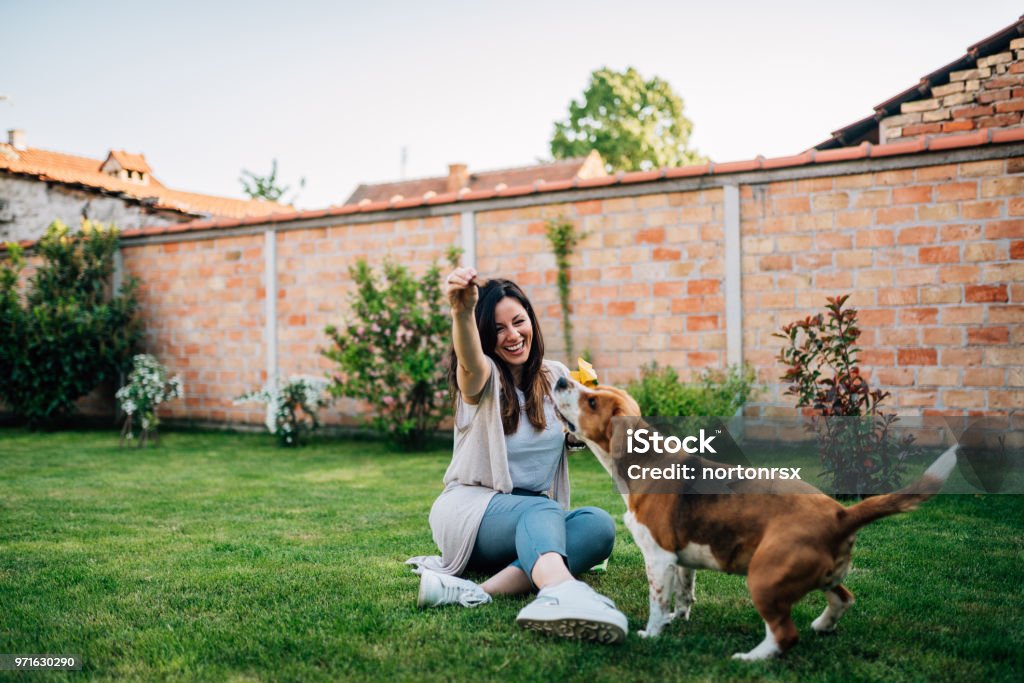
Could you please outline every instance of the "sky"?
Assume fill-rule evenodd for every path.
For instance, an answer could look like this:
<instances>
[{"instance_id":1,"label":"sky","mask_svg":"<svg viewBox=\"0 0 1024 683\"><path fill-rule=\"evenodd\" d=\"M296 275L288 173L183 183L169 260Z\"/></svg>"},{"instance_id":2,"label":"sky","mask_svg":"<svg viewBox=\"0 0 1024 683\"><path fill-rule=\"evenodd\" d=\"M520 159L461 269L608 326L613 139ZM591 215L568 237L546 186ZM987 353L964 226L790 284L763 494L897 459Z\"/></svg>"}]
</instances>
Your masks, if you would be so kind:
<instances>
[{"instance_id":1,"label":"sky","mask_svg":"<svg viewBox=\"0 0 1024 683\"><path fill-rule=\"evenodd\" d=\"M239 176L243 168L264 174L276 158L281 181L292 186L300 209L341 204L358 184L446 174L448 163L467 163L471 171L526 165L550 158L548 144L556 121L566 117L570 100L580 97L593 69L635 67L646 77L662 77L681 96L694 129L690 144L716 162L796 154L828 138L830 132L871 114L873 106L917 83L920 77L960 57L967 47L1015 21L1024 11L1019 0L901 2L868 0L853 2L604 1L424 2L369 2L189 0L139 2L58 0L0 0L0 129L22 128L29 146L104 159L110 148L145 154L157 178L176 189L243 198Z\"/></svg>"}]
</instances>

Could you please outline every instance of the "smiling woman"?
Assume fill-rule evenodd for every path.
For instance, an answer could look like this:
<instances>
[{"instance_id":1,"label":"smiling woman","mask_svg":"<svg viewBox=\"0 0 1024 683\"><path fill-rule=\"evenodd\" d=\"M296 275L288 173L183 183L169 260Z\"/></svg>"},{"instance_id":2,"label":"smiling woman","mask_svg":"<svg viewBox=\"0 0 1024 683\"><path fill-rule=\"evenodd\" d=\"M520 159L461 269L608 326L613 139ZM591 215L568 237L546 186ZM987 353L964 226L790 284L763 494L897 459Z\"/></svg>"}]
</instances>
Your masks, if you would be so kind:
<instances>
[{"instance_id":1,"label":"smiling woman","mask_svg":"<svg viewBox=\"0 0 1024 683\"><path fill-rule=\"evenodd\" d=\"M626 638L627 620L611 601L574 577L609 557L614 541L614 524L607 512L594 506L568 511L569 494L564 433L555 413L551 392L554 383L570 374L562 363L544 360L544 342L535 312L524 292L513 282L505 279L480 280L475 269L458 268L447 277L447 289L452 308L453 326L450 377L455 403L455 443L452 461L444 478L445 488L432 507L429 523L442 556L409 559L421 576L419 606L458 604L469 607L489 603L493 594L524 594L539 588L538 597L518 614L517 621L524 628L606 642L618 642ZM457 577L466 569L496 574L480 585Z\"/></svg>"}]
</instances>

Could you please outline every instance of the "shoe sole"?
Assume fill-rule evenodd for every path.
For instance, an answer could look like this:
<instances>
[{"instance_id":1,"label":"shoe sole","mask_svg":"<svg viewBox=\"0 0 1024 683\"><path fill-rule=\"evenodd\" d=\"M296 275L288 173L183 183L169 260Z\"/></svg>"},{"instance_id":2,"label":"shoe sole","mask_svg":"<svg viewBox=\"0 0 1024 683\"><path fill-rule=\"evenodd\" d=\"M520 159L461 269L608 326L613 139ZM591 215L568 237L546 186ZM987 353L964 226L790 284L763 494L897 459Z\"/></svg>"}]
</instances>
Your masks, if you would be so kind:
<instances>
[{"instance_id":1,"label":"shoe sole","mask_svg":"<svg viewBox=\"0 0 1024 683\"><path fill-rule=\"evenodd\" d=\"M546 620L533 618L517 619L517 623L523 628L540 632L545 634L578 639L605 644L614 644L624 641L627 635L625 629L615 624L604 621L576 618L563 618Z\"/></svg>"}]
</instances>

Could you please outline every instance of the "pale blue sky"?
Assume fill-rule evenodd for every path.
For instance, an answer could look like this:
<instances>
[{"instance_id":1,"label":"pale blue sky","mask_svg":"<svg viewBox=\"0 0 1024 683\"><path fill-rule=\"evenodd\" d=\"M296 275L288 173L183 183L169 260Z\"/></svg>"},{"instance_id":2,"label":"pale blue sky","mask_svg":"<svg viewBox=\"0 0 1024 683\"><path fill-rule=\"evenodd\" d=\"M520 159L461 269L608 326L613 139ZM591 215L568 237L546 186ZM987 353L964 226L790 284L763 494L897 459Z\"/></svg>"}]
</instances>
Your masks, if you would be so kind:
<instances>
[{"instance_id":1,"label":"pale blue sky","mask_svg":"<svg viewBox=\"0 0 1024 683\"><path fill-rule=\"evenodd\" d=\"M0 129L24 128L29 146L99 157L112 148L144 153L160 179L178 189L242 197L238 177L242 167L264 172L276 156L285 181L308 178L298 205L310 208L342 202L358 182L398 179L402 146L408 147L406 178L445 174L448 162L465 162L474 170L529 164L546 155L554 121L565 116L570 99L580 95L593 68L629 66L667 80L683 98L694 127L693 145L716 161L794 154L825 139L831 131L870 114L874 106L917 82L919 77L961 56L967 46L1014 22L1024 10L1020 1L842 2L655 2L533 2L311 2L205 1L145 2L0 0L0 96Z\"/></svg>"}]
</instances>

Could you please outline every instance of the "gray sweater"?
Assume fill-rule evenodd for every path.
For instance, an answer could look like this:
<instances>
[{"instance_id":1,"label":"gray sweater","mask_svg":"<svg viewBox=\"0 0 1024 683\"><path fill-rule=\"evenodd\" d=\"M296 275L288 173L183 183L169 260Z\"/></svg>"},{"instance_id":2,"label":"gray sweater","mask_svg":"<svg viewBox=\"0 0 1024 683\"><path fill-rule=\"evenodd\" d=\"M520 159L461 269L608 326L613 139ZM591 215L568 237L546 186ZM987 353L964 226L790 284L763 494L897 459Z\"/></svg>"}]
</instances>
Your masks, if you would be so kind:
<instances>
[{"instance_id":1,"label":"gray sweater","mask_svg":"<svg viewBox=\"0 0 1024 683\"><path fill-rule=\"evenodd\" d=\"M456 404L453 457L443 479L445 488L432 506L429 521L434 540L441 552L441 556L417 556L406 561L418 575L424 568L446 574L460 575L469 561L481 522L492 497L497 493L511 493L513 486L507 460L506 441L500 414L500 373L493 360L487 357L492 369L477 406L466 405L459 395ZM569 505L569 487L566 455L563 449L549 496L567 510ZM560 362L544 360L544 369L552 386L561 376L568 376L568 368Z\"/></svg>"}]
</instances>

